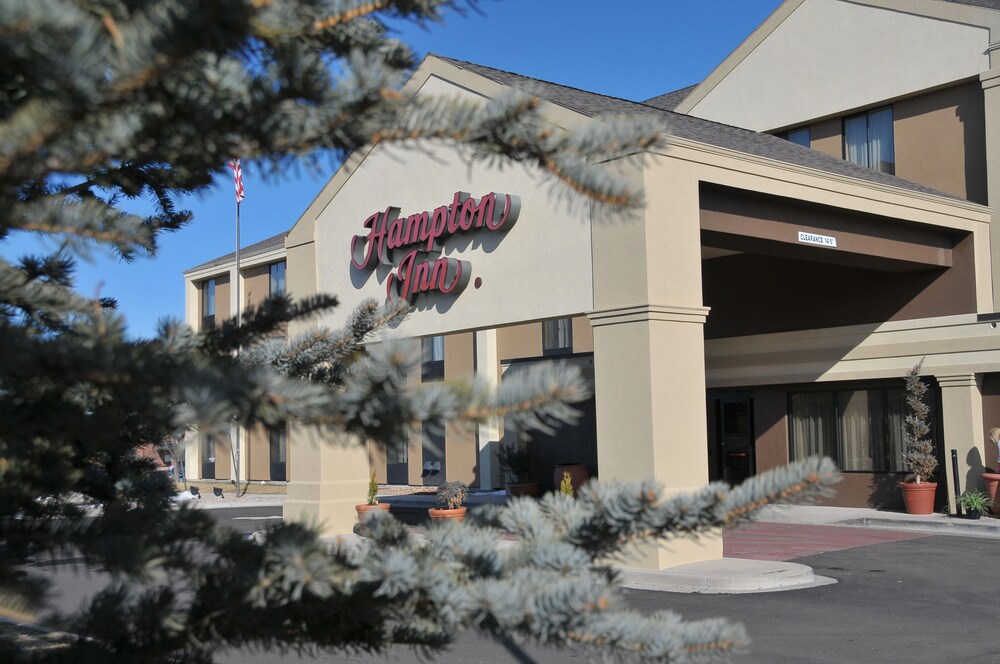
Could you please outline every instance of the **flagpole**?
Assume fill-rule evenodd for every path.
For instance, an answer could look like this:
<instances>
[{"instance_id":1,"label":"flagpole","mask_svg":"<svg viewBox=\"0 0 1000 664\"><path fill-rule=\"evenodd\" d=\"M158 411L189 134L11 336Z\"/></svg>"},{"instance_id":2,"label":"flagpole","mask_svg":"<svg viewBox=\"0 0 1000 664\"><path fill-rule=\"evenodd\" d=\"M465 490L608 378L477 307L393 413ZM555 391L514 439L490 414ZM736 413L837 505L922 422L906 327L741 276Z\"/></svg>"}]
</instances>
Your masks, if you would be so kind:
<instances>
[{"instance_id":1,"label":"flagpole","mask_svg":"<svg viewBox=\"0 0 1000 664\"><path fill-rule=\"evenodd\" d=\"M241 323L242 306L240 258L241 241L240 234L240 205L244 197L240 159L236 158L228 162L227 166L233 170L236 199L235 250L235 269L236 321L237 328ZM232 440L233 445L232 455L235 467L235 478L237 498L240 494L240 485L241 429L238 421L234 421L233 426L235 430Z\"/></svg>"},{"instance_id":2,"label":"flagpole","mask_svg":"<svg viewBox=\"0 0 1000 664\"><path fill-rule=\"evenodd\" d=\"M240 202L237 198L236 207L235 242L235 279L236 301L236 324L238 328L241 323L241 290L240 286L241 282L240 261ZM241 428L237 422L235 429L235 450L236 496L240 497L240 490L241 434Z\"/></svg>"}]
</instances>

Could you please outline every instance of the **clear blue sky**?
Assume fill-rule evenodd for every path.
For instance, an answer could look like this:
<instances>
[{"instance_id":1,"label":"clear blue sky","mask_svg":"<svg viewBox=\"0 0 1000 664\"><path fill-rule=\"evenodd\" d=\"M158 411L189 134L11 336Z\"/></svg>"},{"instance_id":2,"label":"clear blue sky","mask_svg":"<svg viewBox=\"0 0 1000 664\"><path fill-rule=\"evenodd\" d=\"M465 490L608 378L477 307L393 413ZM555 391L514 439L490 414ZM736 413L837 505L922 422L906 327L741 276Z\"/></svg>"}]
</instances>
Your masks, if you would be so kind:
<instances>
[{"instance_id":1,"label":"clear blue sky","mask_svg":"<svg viewBox=\"0 0 1000 664\"><path fill-rule=\"evenodd\" d=\"M423 29L405 25L398 34L421 55L432 52L629 100L642 100L699 82L780 4L780 0L577 0L507 0L480 2L479 13L469 11L466 16L449 15L445 25ZM234 250L234 201L232 181L227 178L207 194L182 201L180 206L195 212L195 222L179 232L162 237L159 257L125 264L110 256L100 256L93 262L79 264L77 287L83 294L116 297L133 336L152 336L161 317L183 318L183 270ZM301 169L278 181L264 182L251 164L243 164L246 199L241 207L243 245L250 244L290 228L333 172L312 175ZM0 251L8 258L27 245L22 239L12 238Z\"/></svg>"}]
</instances>

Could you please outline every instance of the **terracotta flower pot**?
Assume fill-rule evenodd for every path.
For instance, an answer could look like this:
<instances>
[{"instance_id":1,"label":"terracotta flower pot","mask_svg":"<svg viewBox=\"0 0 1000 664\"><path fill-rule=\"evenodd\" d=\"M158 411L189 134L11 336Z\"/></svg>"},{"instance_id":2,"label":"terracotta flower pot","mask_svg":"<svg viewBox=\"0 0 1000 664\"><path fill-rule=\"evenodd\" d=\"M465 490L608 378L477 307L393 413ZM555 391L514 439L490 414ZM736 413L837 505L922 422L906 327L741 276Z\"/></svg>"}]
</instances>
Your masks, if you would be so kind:
<instances>
[{"instance_id":1,"label":"terracotta flower pot","mask_svg":"<svg viewBox=\"0 0 1000 664\"><path fill-rule=\"evenodd\" d=\"M998 496L998 486L1000 486L1000 473L984 472L983 475L986 485L986 492L994 504L990 511L995 514L1000 513L1000 507L996 503Z\"/></svg>"},{"instance_id":2,"label":"terracotta flower pot","mask_svg":"<svg viewBox=\"0 0 1000 664\"><path fill-rule=\"evenodd\" d=\"M441 520L454 519L460 521L463 519L467 512L467 507L464 506L456 509L443 509L431 508L428 510L430 518L433 520Z\"/></svg>"},{"instance_id":3,"label":"terracotta flower pot","mask_svg":"<svg viewBox=\"0 0 1000 664\"><path fill-rule=\"evenodd\" d=\"M907 514L932 514L934 511L934 502L937 485L937 482L924 482L920 483L910 482L901 482L900 486L903 492L903 498Z\"/></svg>"},{"instance_id":4,"label":"terracotta flower pot","mask_svg":"<svg viewBox=\"0 0 1000 664\"><path fill-rule=\"evenodd\" d=\"M375 510L389 511L392 506L388 503L378 503L374 505L362 504L354 506L358 515L359 522L363 522L367 517L369 513Z\"/></svg>"},{"instance_id":5,"label":"terracotta flower pot","mask_svg":"<svg viewBox=\"0 0 1000 664\"><path fill-rule=\"evenodd\" d=\"M554 473L553 477L555 490L558 491L562 481L564 472L569 472L573 489L575 495L582 485L589 480L589 473L585 465L578 463L567 463L565 464L557 464L554 469Z\"/></svg>"}]
</instances>

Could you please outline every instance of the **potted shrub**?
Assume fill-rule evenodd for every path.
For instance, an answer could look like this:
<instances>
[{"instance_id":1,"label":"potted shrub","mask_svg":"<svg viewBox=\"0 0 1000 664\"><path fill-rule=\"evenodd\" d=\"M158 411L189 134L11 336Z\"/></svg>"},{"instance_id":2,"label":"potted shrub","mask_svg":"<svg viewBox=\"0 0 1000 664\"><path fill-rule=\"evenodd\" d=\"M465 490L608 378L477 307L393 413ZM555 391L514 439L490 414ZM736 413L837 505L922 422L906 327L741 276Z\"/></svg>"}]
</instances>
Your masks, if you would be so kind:
<instances>
[{"instance_id":1,"label":"potted shrub","mask_svg":"<svg viewBox=\"0 0 1000 664\"><path fill-rule=\"evenodd\" d=\"M368 487L366 502L355 506L358 516L359 522L363 522L369 512L379 509L387 512L391 506L387 503L380 503L377 497L378 487L376 476L376 472L372 471L370 477Z\"/></svg>"},{"instance_id":2,"label":"potted shrub","mask_svg":"<svg viewBox=\"0 0 1000 664\"><path fill-rule=\"evenodd\" d=\"M456 519L461 521L467 512L464 502L468 495L468 486L464 482L458 481L444 482L438 489L436 499L439 508L429 508L429 514L432 520L439 519Z\"/></svg>"},{"instance_id":3,"label":"potted shrub","mask_svg":"<svg viewBox=\"0 0 1000 664\"><path fill-rule=\"evenodd\" d=\"M929 437L930 427L927 421L929 408L923 399L928 388L919 375L922 364L922 359L906 376L906 400L909 411L904 422L904 463L913 478L900 483L907 514L931 514L934 510L934 501L937 483L930 481L938 465L933 444Z\"/></svg>"},{"instance_id":4,"label":"potted shrub","mask_svg":"<svg viewBox=\"0 0 1000 664\"><path fill-rule=\"evenodd\" d=\"M974 490L976 491L967 491L960 496L956 498L956 505L961 507L966 512L968 519L979 519L983 513L993 506L994 502L984 491Z\"/></svg>"},{"instance_id":5,"label":"potted shrub","mask_svg":"<svg viewBox=\"0 0 1000 664\"><path fill-rule=\"evenodd\" d=\"M990 440L996 447L998 453L997 468L993 469L987 468L983 475L986 485L986 493L994 505L997 505L998 495L998 486L1000 486L1000 428L994 427L989 430L988 436Z\"/></svg>"},{"instance_id":6,"label":"potted shrub","mask_svg":"<svg viewBox=\"0 0 1000 664\"><path fill-rule=\"evenodd\" d=\"M531 453L526 445L520 445L515 442L504 442L499 445L497 453L498 462L505 477L507 492L509 496L533 496L538 495L540 488L539 483L530 481L531 460Z\"/></svg>"}]
</instances>

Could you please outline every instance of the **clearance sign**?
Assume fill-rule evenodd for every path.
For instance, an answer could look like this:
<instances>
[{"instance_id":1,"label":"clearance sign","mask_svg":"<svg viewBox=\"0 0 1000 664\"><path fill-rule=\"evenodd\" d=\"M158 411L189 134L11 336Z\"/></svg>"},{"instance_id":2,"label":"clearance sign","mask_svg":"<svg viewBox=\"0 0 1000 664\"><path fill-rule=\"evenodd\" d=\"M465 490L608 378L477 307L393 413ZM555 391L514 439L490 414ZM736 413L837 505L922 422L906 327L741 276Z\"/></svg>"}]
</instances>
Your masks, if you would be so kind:
<instances>
[{"instance_id":1,"label":"clearance sign","mask_svg":"<svg viewBox=\"0 0 1000 664\"><path fill-rule=\"evenodd\" d=\"M505 233L516 223L520 209L520 199L516 195L489 193L477 199L464 192L456 192L451 203L404 217L400 216L400 208L391 206L371 215L362 224L368 234L353 236L351 243L351 266L356 270L373 271L380 265L390 266L391 270L386 282L387 299L399 298L413 302L422 294L438 293L458 295L468 284L472 268L468 262L440 255L449 238L478 232Z\"/></svg>"}]
</instances>

